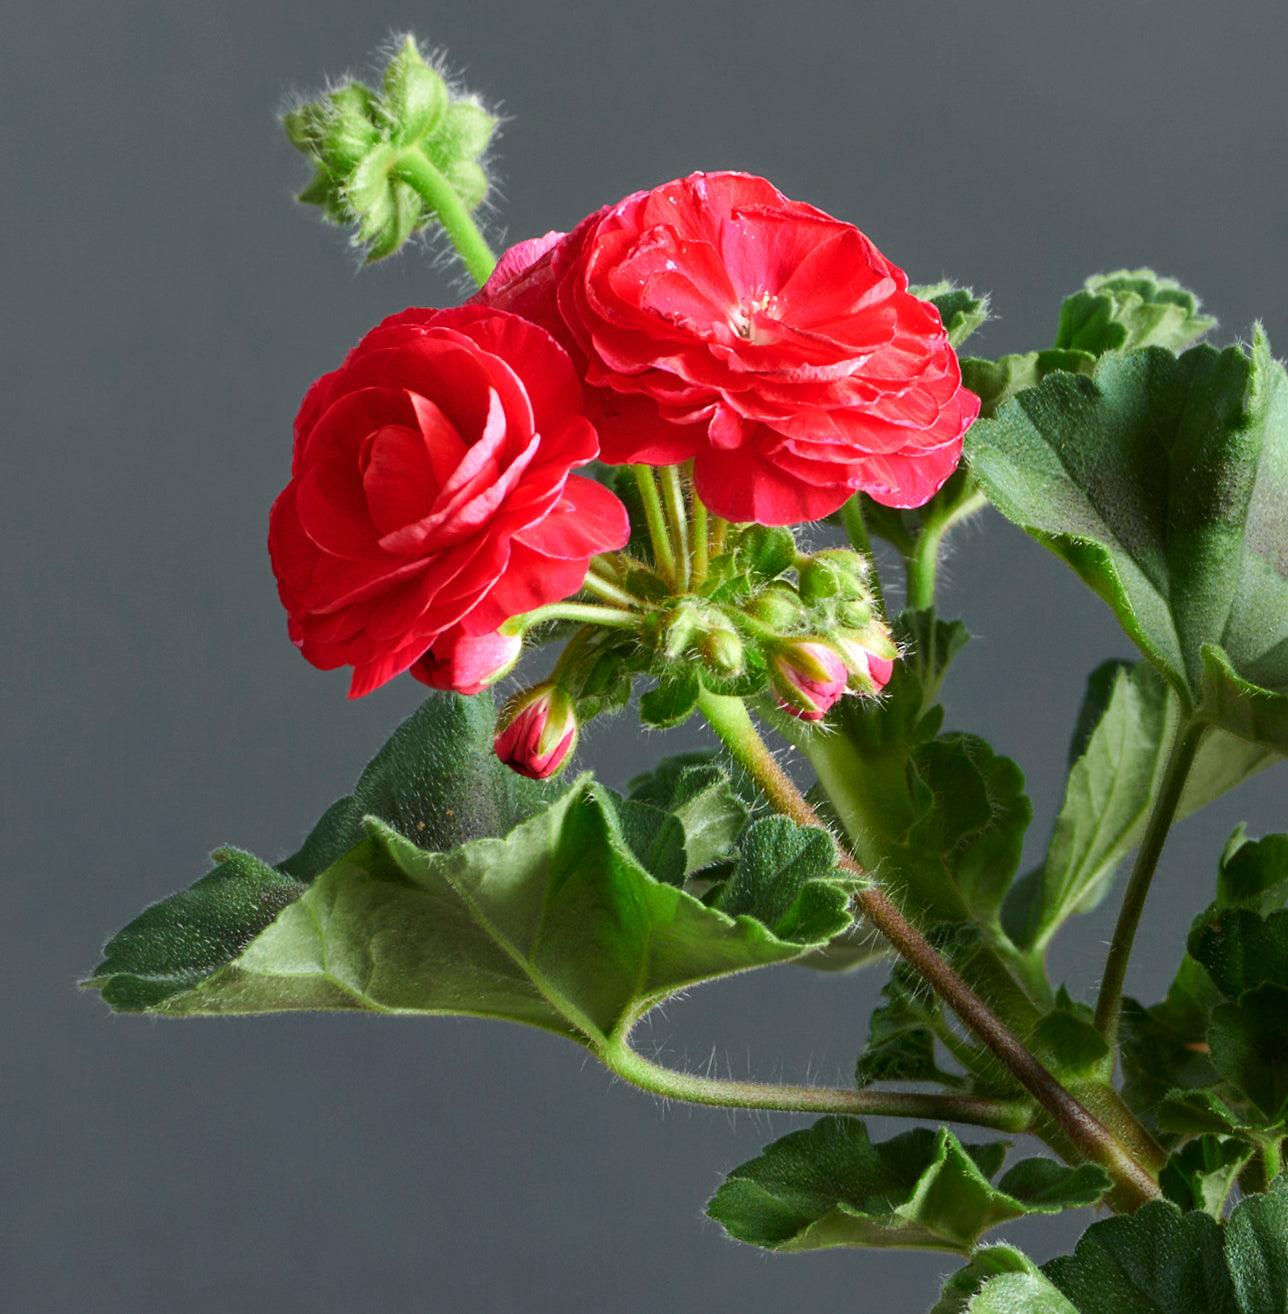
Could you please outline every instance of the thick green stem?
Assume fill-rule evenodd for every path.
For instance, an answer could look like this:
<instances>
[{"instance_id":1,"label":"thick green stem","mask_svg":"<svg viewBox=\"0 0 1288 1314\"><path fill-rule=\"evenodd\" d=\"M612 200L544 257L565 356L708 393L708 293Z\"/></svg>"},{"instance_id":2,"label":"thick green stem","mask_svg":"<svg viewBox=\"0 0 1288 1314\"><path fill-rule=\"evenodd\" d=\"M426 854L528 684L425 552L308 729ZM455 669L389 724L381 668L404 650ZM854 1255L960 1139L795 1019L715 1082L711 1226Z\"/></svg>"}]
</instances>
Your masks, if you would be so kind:
<instances>
[{"instance_id":1,"label":"thick green stem","mask_svg":"<svg viewBox=\"0 0 1288 1314\"><path fill-rule=\"evenodd\" d=\"M850 1087L820 1087L719 1079L678 1071L659 1065L630 1047L624 1040L616 1040L598 1056L615 1073L640 1088L663 1097L716 1107L768 1109L790 1112L903 1117L962 1123L1020 1133L1029 1126L1032 1109L1026 1101L918 1092L880 1091Z\"/></svg>"},{"instance_id":2,"label":"thick green stem","mask_svg":"<svg viewBox=\"0 0 1288 1314\"><path fill-rule=\"evenodd\" d=\"M691 566L689 536L688 510L686 503L684 484L680 468L676 466L665 466L660 469L663 502L674 548L676 564L676 587L679 592L688 592Z\"/></svg>"},{"instance_id":3,"label":"thick green stem","mask_svg":"<svg viewBox=\"0 0 1288 1314\"><path fill-rule=\"evenodd\" d=\"M583 624L613 628L636 628L641 621L637 611L604 607L594 604L559 602L542 607L513 618L501 626L501 632L508 635L519 634L537 625L559 620L579 622Z\"/></svg>"},{"instance_id":4,"label":"thick green stem","mask_svg":"<svg viewBox=\"0 0 1288 1314\"><path fill-rule=\"evenodd\" d=\"M1078 1153L1106 1168L1126 1200L1139 1204L1159 1196L1158 1185L1148 1170L1069 1092L942 957L890 899L872 883L862 885L854 898L865 917L953 1010L969 1030L996 1056L1020 1085L1038 1101ZM756 729L742 700L703 693L698 706L727 747L777 809L801 825L823 827L822 821L777 762ZM853 858L841 852L840 866L867 881L866 873Z\"/></svg>"},{"instance_id":5,"label":"thick green stem","mask_svg":"<svg viewBox=\"0 0 1288 1314\"><path fill-rule=\"evenodd\" d=\"M395 167L394 174L414 189L428 208L434 213L456 248L469 273L481 287L485 283L496 265L496 258L461 198L441 171L416 147L403 152Z\"/></svg>"},{"instance_id":6,"label":"thick green stem","mask_svg":"<svg viewBox=\"0 0 1288 1314\"><path fill-rule=\"evenodd\" d=\"M1160 789L1153 802L1119 912L1105 966L1095 1012L1095 1024L1113 1047L1115 1043L1126 974L1135 938L1155 871L1176 813L1184 787L1206 728L1202 722L1190 721L1179 726L1170 750Z\"/></svg>"},{"instance_id":7,"label":"thick green stem","mask_svg":"<svg viewBox=\"0 0 1288 1314\"><path fill-rule=\"evenodd\" d=\"M853 548L864 555L872 564L871 583L874 597L880 611L885 612L884 596L865 520L863 514L860 494L855 494L841 508L842 525Z\"/></svg>"},{"instance_id":8,"label":"thick green stem","mask_svg":"<svg viewBox=\"0 0 1288 1314\"><path fill-rule=\"evenodd\" d=\"M652 467L645 465L633 465L631 469L639 492L656 564L661 574L668 583L675 585L677 566L661 498Z\"/></svg>"},{"instance_id":9,"label":"thick green stem","mask_svg":"<svg viewBox=\"0 0 1288 1314\"><path fill-rule=\"evenodd\" d=\"M943 517L927 523L918 536L907 560L907 600L909 608L924 609L935 605L938 567L945 537L952 528L988 504L982 493L976 492Z\"/></svg>"}]
</instances>

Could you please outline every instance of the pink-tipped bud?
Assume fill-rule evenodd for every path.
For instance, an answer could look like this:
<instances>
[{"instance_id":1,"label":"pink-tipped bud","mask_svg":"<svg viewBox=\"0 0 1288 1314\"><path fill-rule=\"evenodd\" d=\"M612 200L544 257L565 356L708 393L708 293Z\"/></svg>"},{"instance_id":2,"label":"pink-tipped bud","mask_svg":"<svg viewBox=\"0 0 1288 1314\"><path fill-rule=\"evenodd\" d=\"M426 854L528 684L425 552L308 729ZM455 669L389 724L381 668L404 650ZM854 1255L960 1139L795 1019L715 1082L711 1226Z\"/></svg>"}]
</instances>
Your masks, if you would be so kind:
<instances>
[{"instance_id":1,"label":"pink-tipped bud","mask_svg":"<svg viewBox=\"0 0 1288 1314\"><path fill-rule=\"evenodd\" d=\"M850 675L845 663L834 649L817 640L796 640L783 643L770 657L771 680L775 695L781 707L792 715L807 721L819 721L847 691Z\"/></svg>"},{"instance_id":2,"label":"pink-tipped bud","mask_svg":"<svg viewBox=\"0 0 1288 1314\"><path fill-rule=\"evenodd\" d=\"M862 631L840 631L832 638L836 648L842 655L850 674L850 691L858 694L874 695L880 692L890 680L899 651L883 627L871 626Z\"/></svg>"},{"instance_id":3,"label":"pink-tipped bud","mask_svg":"<svg viewBox=\"0 0 1288 1314\"><path fill-rule=\"evenodd\" d=\"M475 695L505 677L518 661L522 648L522 638L497 632L478 636L466 636L455 630L440 637L410 671L415 678L435 689L451 690L464 695Z\"/></svg>"},{"instance_id":4,"label":"pink-tipped bud","mask_svg":"<svg viewBox=\"0 0 1288 1314\"><path fill-rule=\"evenodd\" d=\"M494 749L501 762L520 774L533 779L545 779L558 772L570 756L575 746L578 728L572 699L560 688L549 684L538 686L519 695L508 704L502 715L501 728L494 740Z\"/></svg>"}]
</instances>

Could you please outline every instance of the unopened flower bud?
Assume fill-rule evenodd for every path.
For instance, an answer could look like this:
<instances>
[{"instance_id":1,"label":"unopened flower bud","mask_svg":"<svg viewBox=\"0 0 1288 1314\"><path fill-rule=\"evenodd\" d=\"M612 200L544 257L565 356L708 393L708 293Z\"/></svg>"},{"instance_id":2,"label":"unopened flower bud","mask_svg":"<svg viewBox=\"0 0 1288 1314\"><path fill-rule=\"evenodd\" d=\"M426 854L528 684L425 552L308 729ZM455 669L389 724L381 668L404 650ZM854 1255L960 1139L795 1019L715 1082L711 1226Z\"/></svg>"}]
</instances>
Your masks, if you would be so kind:
<instances>
[{"instance_id":1,"label":"unopened flower bud","mask_svg":"<svg viewBox=\"0 0 1288 1314\"><path fill-rule=\"evenodd\" d=\"M522 637L497 632L479 636L467 636L457 633L439 639L411 670L412 676L433 688L453 691L465 695L475 695L505 677L517 663L522 651Z\"/></svg>"},{"instance_id":2,"label":"unopened flower bud","mask_svg":"<svg viewBox=\"0 0 1288 1314\"><path fill-rule=\"evenodd\" d=\"M859 553L844 549L826 549L815 554L801 566L799 574L801 596L808 602L815 602L834 597L866 600L871 592L868 580L870 568L868 560Z\"/></svg>"},{"instance_id":3,"label":"unopened flower bud","mask_svg":"<svg viewBox=\"0 0 1288 1314\"><path fill-rule=\"evenodd\" d=\"M797 592L788 584L777 582L764 589L751 600L747 607L748 613L780 634L789 634L801 625L807 613Z\"/></svg>"},{"instance_id":4,"label":"unopened flower bud","mask_svg":"<svg viewBox=\"0 0 1288 1314\"><path fill-rule=\"evenodd\" d=\"M313 164L317 172L299 200L320 206L329 221L357 227L354 242L366 248L368 260L378 260L398 250L413 233L442 218L443 191L449 188L468 211L482 203L488 189L488 178L478 160L498 122L472 96L455 94L439 71L422 57L413 38L407 37L388 63L379 91L354 82L287 113L283 124L290 140Z\"/></svg>"},{"instance_id":5,"label":"unopened flower bud","mask_svg":"<svg viewBox=\"0 0 1288 1314\"><path fill-rule=\"evenodd\" d=\"M520 774L533 779L545 779L558 772L570 756L576 744L578 727L572 699L559 687L547 684L538 686L519 695L508 704L502 715L501 728L494 739L494 749L501 762Z\"/></svg>"},{"instance_id":6,"label":"unopened flower bud","mask_svg":"<svg viewBox=\"0 0 1288 1314\"><path fill-rule=\"evenodd\" d=\"M718 628L705 634L699 644L699 652L713 671L722 676L736 676L742 673L744 666L744 645L739 635L732 629Z\"/></svg>"},{"instance_id":7,"label":"unopened flower bud","mask_svg":"<svg viewBox=\"0 0 1288 1314\"><path fill-rule=\"evenodd\" d=\"M819 721L847 691L850 673L838 652L820 640L799 640L783 644L770 655L770 666L772 687L780 706L792 715L807 721Z\"/></svg>"},{"instance_id":8,"label":"unopened flower bud","mask_svg":"<svg viewBox=\"0 0 1288 1314\"><path fill-rule=\"evenodd\" d=\"M898 649L883 626L872 624L859 631L850 630L838 631L831 641L842 656L850 674L850 691L861 694L874 695L882 690L891 678L894 662L898 656Z\"/></svg>"}]
</instances>

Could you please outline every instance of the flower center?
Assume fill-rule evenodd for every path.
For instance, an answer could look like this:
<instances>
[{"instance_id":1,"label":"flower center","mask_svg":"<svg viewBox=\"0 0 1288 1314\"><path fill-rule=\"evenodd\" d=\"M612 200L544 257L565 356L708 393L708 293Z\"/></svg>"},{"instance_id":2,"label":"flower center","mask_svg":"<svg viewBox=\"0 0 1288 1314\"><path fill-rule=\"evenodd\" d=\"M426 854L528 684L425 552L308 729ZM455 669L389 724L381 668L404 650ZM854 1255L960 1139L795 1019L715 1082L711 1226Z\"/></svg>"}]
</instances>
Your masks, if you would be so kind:
<instances>
[{"instance_id":1,"label":"flower center","mask_svg":"<svg viewBox=\"0 0 1288 1314\"><path fill-rule=\"evenodd\" d=\"M776 299L767 291L762 291L745 297L733 310L729 322L731 329L739 338L754 344L760 340L757 335L757 316L767 313L776 314Z\"/></svg>"}]
</instances>

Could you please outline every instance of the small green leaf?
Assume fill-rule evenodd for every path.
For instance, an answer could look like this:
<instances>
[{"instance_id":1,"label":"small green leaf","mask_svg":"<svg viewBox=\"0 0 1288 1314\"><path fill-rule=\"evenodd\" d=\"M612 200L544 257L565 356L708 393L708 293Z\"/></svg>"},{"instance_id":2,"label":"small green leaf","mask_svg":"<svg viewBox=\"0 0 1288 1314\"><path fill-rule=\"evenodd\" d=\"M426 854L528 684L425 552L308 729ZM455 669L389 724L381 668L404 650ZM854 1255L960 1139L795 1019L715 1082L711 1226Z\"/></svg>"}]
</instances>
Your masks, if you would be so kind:
<instances>
[{"instance_id":1,"label":"small green leaf","mask_svg":"<svg viewBox=\"0 0 1288 1314\"><path fill-rule=\"evenodd\" d=\"M1258 330L1251 349L1195 347L1178 357L1158 347L1101 357L1093 379L1058 372L1012 399L993 419L976 422L965 439L972 472L995 506L1072 566L1111 607L1140 649L1171 680L1188 714L1288 753L1288 517L1283 516L1284 489L1288 484L1288 377Z\"/></svg>"},{"instance_id":2,"label":"small green leaf","mask_svg":"<svg viewBox=\"0 0 1288 1314\"><path fill-rule=\"evenodd\" d=\"M1273 984L1288 987L1288 911L1280 911L1265 917L1244 909L1213 909L1197 919L1189 939L1188 951L1204 967L1215 984L1230 999L1236 999L1245 991L1263 984Z\"/></svg>"},{"instance_id":3,"label":"small green leaf","mask_svg":"<svg viewBox=\"0 0 1288 1314\"><path fill-rule=\"evenodd\" d=\"M738 857L731 875L710 899L711 905L732 916L751 915L781 938L823 944L850 926L849 901L854 882L836 870L836 846L829 833L819 828L798 826L782 816L760 818L748 827L738 846Z\"/></svg>"},{"instance_id":4,"label":"small green leaf","mask_svg":"<svg viewBox=\"0 0 1288 1314\"><path fill-rule=\"evenodd\" d=\"M1153 346L1179 353L1215 327L1216 320L1199 313L1199 299L1173 279L1157 276L1152 270L1141 269L1088 277L1084 289L1066 300L1062 308L1056 347L1084 351L1098 356L1109 350L1129 350Z\"/></svg>"},{"instance_id":5,"label":"small green leaf","mask_svg":"<svg viewBox=\"0 0 1288 1314\"><path fill-rule=\"evenodd\" d=\"M966 1252L988 1228L1030 1212L1051 1213L1097 1200L1109 1184L1103 1170L1071 1170L1055 1164L1040 1173L1026 1166L1015 1179L1017 1186L1033 1192L1027 1203L990 1184L1006 1152L1002 1142L964 1146L946 1129L918 1128L875 1145L861 1120L826 1117L767 1146L761 1155L733 1171L708 1204L708 1214L736 1239L776 1251L799 1251L844 1246L924 1248Z\"/></svg>"},{"instance_id":6,"label":"small green leaf","mask_svg":"<svg viewBox=\"0 0 1288 1314\"><path fill-rule=\"evenodd\" d=\"M503 838L473 840L445 853L425 852L379 820L367 819L365 840L331 867L223 968L165 999L154 1011L172 1015L270 1012L297 1009L357 1009L385 1013L474 1015L524 1022L603 1048L613 1033L674 992L706 979L795 958L814 943L781 939L752 917L726 915L647 875L624 842L607 792L583 779L546 810L517 825Z\"/></svg>"},{"instance_id":7,"label":"small green leaf","mask_svg":"<svg viewBox=\"0 0 1288 1314\"><path fill-rule=\"evenodd\" d=\"M976 1250L968 1264L949 1279L931 1314L1078 1314L1032 1261L1011 1246L997 1245Z\"/></svg>"},{"instance_id":8,"label":"small green leaf","mask_svg":"<svg viewBox=\"0 0 1288 1314\"><path fill-rule=\"evenodd\" d=\"M914 970L901 961L893 965L889 979L882 991L883 1002L871 1015L868 1040L856 1063L856 1082L860 1087L884 1080L927 1081L958 1084L961 1078L940 1068L936 1054L936 1034L941 1014L938 998Z\"/></svg>"},{"instance_id":9,"label":"small green leaf","mask_svg":"<svg viewBox=\"0 0 1288 1314\"><path fill-rule=\"evenodd\" d=\"M1281 908L1288 899L1288 834L1269 835L1257 841L1247 841L1241 828L1233 838L1223 857L1218 878L1217 908L1245 908L1265 916Z\"/></svg>"},{"instance_id":10,"label":"small green leaf","mask_svg":"<svg viewBox=\"0 0 1288 1314\"><path fill-rule=\"evenodd\" d=\"M909 287L908 291L919 299L932 302L938 310L950 343L955 348L959 348L964 341L990 318L988 296L976 297L970 289L958 287L949 280L930 285Z\"/></svg>"},{"instance_id":11,"label":"small green leaf","mask_svg":"<svg viewBox=\"0 0 1288 1314\"><path fill-rule=\"evenodd\" d=\"M1022 391L1035 387L1050 374L1059 371L1090 375L1094 370L1096 357L1088 352L1053 349L1005 355L995 360L967 357L961 360L963 383L981 398L980 418L992 418L999 409Z\"/></svg>"},{"instance_id":12,"label":"small green leaf","mask_svg":"<svg viewBox=\"0 0 1288 1314\"><path fill-rule=\"evenodd\" d=\"M1029 1038L1030 1047L1056 1075L1065 1080L1072 1078L1087 1081L1098 1081L1106 1085L1111 1083L1115 1064L1113 1055L1104 1037L1094 1024L1090 1009L1073 1001L1062 987L1057 994L1056 1006L1041 1017Z\"/></svg>"},{"instance_id":13,"label":"small green leaf","mask_svg":"<svg viewBox=\"0 0 1288 1314\"><path fill-rule=\"evenodd\" d=\"M1219 1219L1241 1173L1255 1151L1251 1145L1215 1134L1204 1134L1190 1141L1171 1155L1160 1175L1159 1182L1167 1198L1184 1210L1200 1210Z\"/></svg>"}]
</instances>

